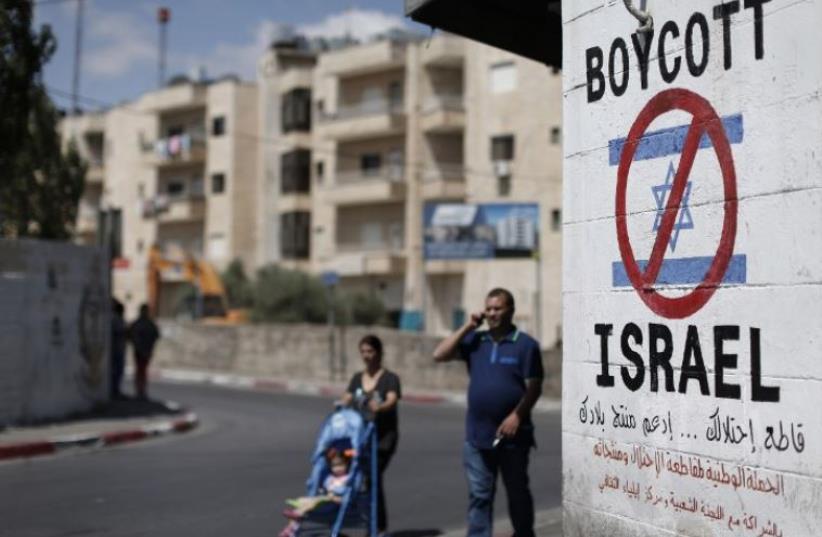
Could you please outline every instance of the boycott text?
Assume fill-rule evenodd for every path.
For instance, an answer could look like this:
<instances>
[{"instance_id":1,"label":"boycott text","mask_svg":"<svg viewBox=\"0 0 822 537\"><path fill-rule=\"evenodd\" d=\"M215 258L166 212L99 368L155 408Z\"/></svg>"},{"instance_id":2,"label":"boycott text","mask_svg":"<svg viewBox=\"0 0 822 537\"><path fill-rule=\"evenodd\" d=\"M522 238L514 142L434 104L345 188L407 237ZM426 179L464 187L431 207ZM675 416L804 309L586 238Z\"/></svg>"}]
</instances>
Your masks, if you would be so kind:
<instances>
[{"instance_id":1,"label":"boycott text","mask_svg":"<svg viewBox=\"0 0 822 537\"><path fill-rule=\"evenodd\" d=\"M607 62L608 80L607 85L603 71L606 66L603 48L596 46L590 47L585 52L587 76L587 102L595 102L602 98L609 86L614 96L619 97L626 92L630 77L628 45L622 37L617 37L611 44ZM710 51L708 20L703 13L696 12L691 15L686 24L684 34L684 55L688 71L695 77L701 76L707 67ZM681 70L682 58L678 55L668 58L665 53L666 47L682 35L679 27L675 21L666 21L660 28L656 42L659 69L662 80L669 84L675 81ZM728 70L732 67L731 22L732 16L740 11L740 1L735 1L719 3L713 7L713 20L721 21L723 32L723 69ZM640 83L643 90L648 88L648 73L655 34L650 34L645 45L635 32L631 36L632 48L636 58L640 76ZM757 61L764 57L763 5L771 0L744 0L744 9L754 9L754 54ZM694 44L698 41L702 43L700 58L695 56Z\"/></svg>"}]
</instances>

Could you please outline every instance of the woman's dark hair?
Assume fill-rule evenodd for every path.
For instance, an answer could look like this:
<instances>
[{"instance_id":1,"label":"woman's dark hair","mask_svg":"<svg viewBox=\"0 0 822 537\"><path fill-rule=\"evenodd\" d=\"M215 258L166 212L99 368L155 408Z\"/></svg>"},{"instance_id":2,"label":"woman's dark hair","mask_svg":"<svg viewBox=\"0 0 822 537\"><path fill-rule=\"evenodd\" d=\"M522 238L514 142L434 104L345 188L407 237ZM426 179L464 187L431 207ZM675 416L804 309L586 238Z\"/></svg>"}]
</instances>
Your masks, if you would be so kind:
<instances>
[{"instance_id":1,"label":"woman's dark hair","mask_svg":"<svg viewBox=\"0 0 822 537\"><path fill-rule=\"evenodd\" d=\"M376 352L378 357L382 359L383 353L383 346L382 342L378 336L371 334L369 334L362 337L359 342L359 347L365 344L373 348Z\"/></svg>"}]
</instances>

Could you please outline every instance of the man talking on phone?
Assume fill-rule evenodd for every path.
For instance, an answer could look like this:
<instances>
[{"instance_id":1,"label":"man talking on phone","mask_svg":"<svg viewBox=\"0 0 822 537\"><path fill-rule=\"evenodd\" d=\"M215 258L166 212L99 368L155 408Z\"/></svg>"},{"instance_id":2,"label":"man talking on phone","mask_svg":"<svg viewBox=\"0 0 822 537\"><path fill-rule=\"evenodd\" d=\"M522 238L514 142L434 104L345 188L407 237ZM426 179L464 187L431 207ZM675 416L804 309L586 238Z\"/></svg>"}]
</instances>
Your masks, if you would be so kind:
<instances>
[{"instance_id":1,"label":"man talking on phone","mask_svg":"<svg viewBox=\"0 0 822 537\"><path fill-rule=\"evenodd\" d=\"M534 506L529 486L528 467L530 450L535 446L531 411L542 391L543 369L539 343L516 327L512 322L515 309L514 297L507 289L495 288L486 295L484 310L472 314L467 322L438 345L433 354L434 361L442 362L458 359L466 362L469 374L468 407L466 418L466 436L463 450L464 466L469 487L468 537L493 537L493 508L497 474L501 474L507 493L509 514L516 537L534 537ZM483 321L487 322L487 330L479 330Z\"/></svg>"}]
</instances>

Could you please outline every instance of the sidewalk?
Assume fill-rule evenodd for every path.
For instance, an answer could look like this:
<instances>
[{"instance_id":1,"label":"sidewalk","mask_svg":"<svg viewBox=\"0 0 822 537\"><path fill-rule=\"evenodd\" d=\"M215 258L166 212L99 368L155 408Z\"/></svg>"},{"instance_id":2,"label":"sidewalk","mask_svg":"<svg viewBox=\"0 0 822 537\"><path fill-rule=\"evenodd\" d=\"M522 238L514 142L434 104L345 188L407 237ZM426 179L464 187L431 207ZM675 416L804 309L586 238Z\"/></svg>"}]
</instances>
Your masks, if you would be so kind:
<instances>
[{"instance_id":1,"label":"sidewalk","mask_svg":"<svg viewBox=\"0 0 822 537\"><path fill-rule=\"evenodd\" d=\"M563 533L562 526L562 507L549 508L535 513L535 524L534 528L536 537L562 537ZM509 537L513 534L513 530L507 517L503 518L498 518L494 523L494 533L495 537ZM466 533L466 528L448 531L437 537L465 537Z\"/></svg>"},{"instance_id":2,"label":"sidewalk","mask_svg":"<svg viewBox=\"0 0 822 537\"><path fill-rule=\"evenodd\" d=\"M254 376L222 372L186 369L154 368L150 374L152 379L181 384L201 384L256 391L265 391L329 397L339 396L345 391L347 384L340 382L328 382L312 380L295 380L276 377ZM403 389L402 397L404 402L424 404L447 404L465 407L467 403L465 392L411 390ZM562 402L552 399L540 399L533 410L537 412L545 412L560 411Z\"/></svg>"},{"instance_id":3,"label":"sidewalk","mask_svg":"<svg viewBox=\"0 0 822 537\"><path fill-rule=\"evenodd\" d=\"M199 424L196 414L189 412L174 402L130 399L124 399L110 402L99 408L84 414L69 417L55 423L18 427L11 427L0 430L0 461L51 454L70 449L94 449L138 441L167 434L187 432Z\"/></svg>"}]
</instances>

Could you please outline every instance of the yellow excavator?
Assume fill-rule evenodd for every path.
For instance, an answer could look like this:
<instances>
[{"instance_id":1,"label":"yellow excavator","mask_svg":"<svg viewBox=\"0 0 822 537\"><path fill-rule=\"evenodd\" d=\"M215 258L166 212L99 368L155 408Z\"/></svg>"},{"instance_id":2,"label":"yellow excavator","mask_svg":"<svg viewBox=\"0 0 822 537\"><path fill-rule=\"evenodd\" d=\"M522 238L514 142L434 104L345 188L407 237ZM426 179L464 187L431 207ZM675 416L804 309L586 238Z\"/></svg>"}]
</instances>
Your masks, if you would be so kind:
<instances>
[{"instance_id":1,"label":"yellow excavator","mask_svg":"<svg viewBox=\"0 0 822 537\"><path fill-rule=\"evenodd\" d=\"M164 257L159 247L153 246L149 252L148 267L148 304L153 318L159 313L161 288L165 276L173 275L173 280L188 282L194 286L196 294L192 309L192 317L207 323L218 324L241 324L248 321L247 310L228 308L226 292L218 273L208 262L186 255L180 260L171 259Z\"/></svg>"}]
</instances>

